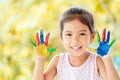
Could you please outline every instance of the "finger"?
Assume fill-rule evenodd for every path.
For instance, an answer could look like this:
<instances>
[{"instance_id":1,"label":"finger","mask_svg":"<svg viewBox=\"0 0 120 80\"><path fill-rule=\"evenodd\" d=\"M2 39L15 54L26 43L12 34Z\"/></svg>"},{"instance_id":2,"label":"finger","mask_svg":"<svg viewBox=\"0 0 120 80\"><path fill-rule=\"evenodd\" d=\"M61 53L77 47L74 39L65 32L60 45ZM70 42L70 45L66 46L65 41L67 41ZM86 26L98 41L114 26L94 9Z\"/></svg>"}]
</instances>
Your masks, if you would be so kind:
<instances>
[{"instance_id":1,"label":"finger","mask_svg":"<svg viewBox=\"0 0 120 80\"><path fill-rule=\"evenodd\" d=\"M110 31L108 31L107 36L106 43L109 43L110 37Z\"/></svg>"},{"instance_id":2,"label":"finger","mask_svg":"<svg viewBox=\"0 0 120 80\"><path fill-rule=\"evenodd\" d=\"M102 41L105 41L106 37L106 27L103 31L102 37Z\"/></svg>"},{"instance_id":3,"label":"finger","mask_svg":"<svg viewBox=\"0 0 120 80\"><path fill-rule=\"evenodd\" d=\"M100 36L98 32L99 31L96 31L97 35L97 40L99 44L101 40L100 37Z\"/></svg>"},{"instance_id":4,"label":"finger","mask_svg":"<svg viewBox=\"0 0 120 80\"><path fill-rule=\"evenodd\" d=\"M37 45L40 45L40 41L38 31L36 34L36 41Z\"/></svg>"},{"instance_id":5,"label":"finger","mask_svg":"<svg viewBox=\"0 0 120 80\"><path fill-rule=\"evenodd\" d=\"M117 40L113 39L110 44L109 46L111 47L115 42Z\"/></svg>"},{"instance_id":6,"label":"finger","mask_svg":"<svg viewBox=\"0 0 120 80\"><path fill-rule=\"evenodd\" d=\"M45 45L48 46L48 42L50 34L50 33L51 32L47 33L45 40Z\"/></svg>"},{"instance_id":7,"label":"finger","mask_svg":"<svg viewBox=\"0 0 120 80\"><path fill-rule=\"evenodd\" d=\"M44 43L44 36L42 28L40 31L40 41L43 46Z\"/></svg>"},{"instance_id":8,"label":"finger","mask_svg":"<svg viewBox=\"0 0 120 80\"><path fill-rule=\"evenodd\" d=\"M36 47L36 43L34 41L30 40L31 44Z\"/></svg>"},{"instance_id":9,"label":"finger","mask_svg":"<svg viewBox=\"0 0 120 80\"><path fill-rule=\"evenodd\" d=\"M94 53L98 52L97 51L97 49L91 48L87 48L88 50Z\"/></svg>"},{"instance_id":10,"label":"finger","mask_svg":"<svg viewBox=\"0 0 120 80\"><path fill-rule=\"evenodd\" d=\"M54 48L49 48L48 51L50 53L54 52L56 49Z\"/></svg>"}]
</instances>

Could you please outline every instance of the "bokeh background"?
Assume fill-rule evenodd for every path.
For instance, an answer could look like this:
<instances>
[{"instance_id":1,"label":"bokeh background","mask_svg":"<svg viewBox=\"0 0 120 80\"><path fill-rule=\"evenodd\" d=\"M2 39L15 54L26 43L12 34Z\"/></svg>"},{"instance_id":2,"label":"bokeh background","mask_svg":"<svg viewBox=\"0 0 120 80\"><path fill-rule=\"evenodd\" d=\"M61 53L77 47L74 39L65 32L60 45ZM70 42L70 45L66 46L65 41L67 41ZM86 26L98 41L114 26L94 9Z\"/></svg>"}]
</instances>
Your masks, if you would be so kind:
<instances>
[{"instance_id":1,"label":"bokeh background","mask_svg":"<svg viewBox=\"0 0 120 80\"><path fill-rule=\"evenodd\" d=\"M108 28L106 29L111 31L111 40L116 38L116 41L111 50L111 55L115 66L120 76L120 0L0 0L0 80L32 80L32 76L36 57L32 46L29 41L30 39L34 39L35 33L41 29L44 29L45 33L49 32L51 33L50 38L49 47L55 47L57 50L46 58L45 67L45 69L50 60L54 55L64 51L63 47L60 40L59 33L59 20L60 16L64 11L70 7L75 6L79 6L84 8L88 10L94 15L95 21L95 29L101 34L104 27ZM94 42L93 42L91 46L93 47L97 47L96 37Z\"/></svg>"}]
</instances>

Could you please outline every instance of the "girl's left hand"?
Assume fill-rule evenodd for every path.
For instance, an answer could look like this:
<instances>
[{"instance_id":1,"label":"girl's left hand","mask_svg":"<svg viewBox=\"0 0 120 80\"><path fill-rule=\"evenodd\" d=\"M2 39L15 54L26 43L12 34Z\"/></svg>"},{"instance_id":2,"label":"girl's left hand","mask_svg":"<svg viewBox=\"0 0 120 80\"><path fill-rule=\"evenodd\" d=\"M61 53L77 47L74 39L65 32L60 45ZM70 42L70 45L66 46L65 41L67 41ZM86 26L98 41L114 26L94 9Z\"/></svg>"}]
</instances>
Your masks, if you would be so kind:
<instances>
[{"instance_id":1,"label":"girl's left hand","mask_svg":"<svg viewBox=\"0 0 120 80\"><path fill-rule=\"evenodd\" d=\"M110 31L107 32L107 35L106 34L106 29L104 29L102 35L102 39L101 41L100 36L98 32L96 32L97 34L97 41L99 45L96 49L90 48L88 48L88 50L98 54L103 57L103 56L108 55L109 49L110 51L110 47L115 43L115 39L113 39L109 44L110 38ZM107 38L105 37L107 36Z\"/></svg>"},{"instance_id":2,"label":"girl's left hand","mask_svg":"<svg viewBox=\"0 0 120 80\"><path fill-rule=\"evenodd\" d=\"M107 35L106 34L106 27L103 31L102 35L102 39L101 41L100 36L98 32L97 33L97 40L99 44L98 49L97 47L97 52L100 56L104 57L103 56L107 55L110 48L115 42L115 39L113 39L109 44L110 38L110 31L107 32ZM107 36L107 38L105 37Z\"/></svg>"}]
</instances>

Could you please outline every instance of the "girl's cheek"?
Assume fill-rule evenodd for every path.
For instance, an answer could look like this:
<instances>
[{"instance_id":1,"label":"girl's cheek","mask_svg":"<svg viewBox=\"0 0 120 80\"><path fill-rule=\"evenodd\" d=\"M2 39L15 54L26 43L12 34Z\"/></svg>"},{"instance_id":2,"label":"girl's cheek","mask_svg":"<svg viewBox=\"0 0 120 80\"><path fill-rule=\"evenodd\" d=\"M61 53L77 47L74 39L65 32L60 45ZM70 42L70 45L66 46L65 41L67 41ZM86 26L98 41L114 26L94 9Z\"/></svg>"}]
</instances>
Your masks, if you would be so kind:
<instances>
[{"instance_id":1,"label":"girl's cheek","mask_svg":"<svg viewBox=\"0 0 120 80\"><path fill-rule=\"evenodd\" d=\"M89 38L86 42L87 47L89 44L90 46L90 42Z\"/></svg>"},{"instance_id":2,"label":"girl's cheek","mask_svg":"<svg viewBox=\"0 0 120 80\"><path fill-rule=\"evenodd\" d=\"M64 40L64 43L65 45L68 44L69 41L68 40Z\"/></svg>"}]
</instances>

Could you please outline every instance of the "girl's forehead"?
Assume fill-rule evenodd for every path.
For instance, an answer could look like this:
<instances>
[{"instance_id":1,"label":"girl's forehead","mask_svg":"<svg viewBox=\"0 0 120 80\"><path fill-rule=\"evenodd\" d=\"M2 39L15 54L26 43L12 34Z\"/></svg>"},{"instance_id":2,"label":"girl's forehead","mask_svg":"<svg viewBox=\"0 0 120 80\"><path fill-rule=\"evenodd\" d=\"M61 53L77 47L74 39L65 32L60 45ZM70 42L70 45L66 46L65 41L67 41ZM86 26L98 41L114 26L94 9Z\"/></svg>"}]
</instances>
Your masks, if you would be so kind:
<instances>
[{"instance_id":1,"label":"girl's forehead","mask_svg":"<svg viewBox=\"0 0 120 80\"><path fill-rule=\"evenodd\" d=\"M68 22L66 22L64 23L64 27L63 31L85 31L89 30L88 26L83 24L83 23L76 19Z\"/></svg>"}]
</instances>

